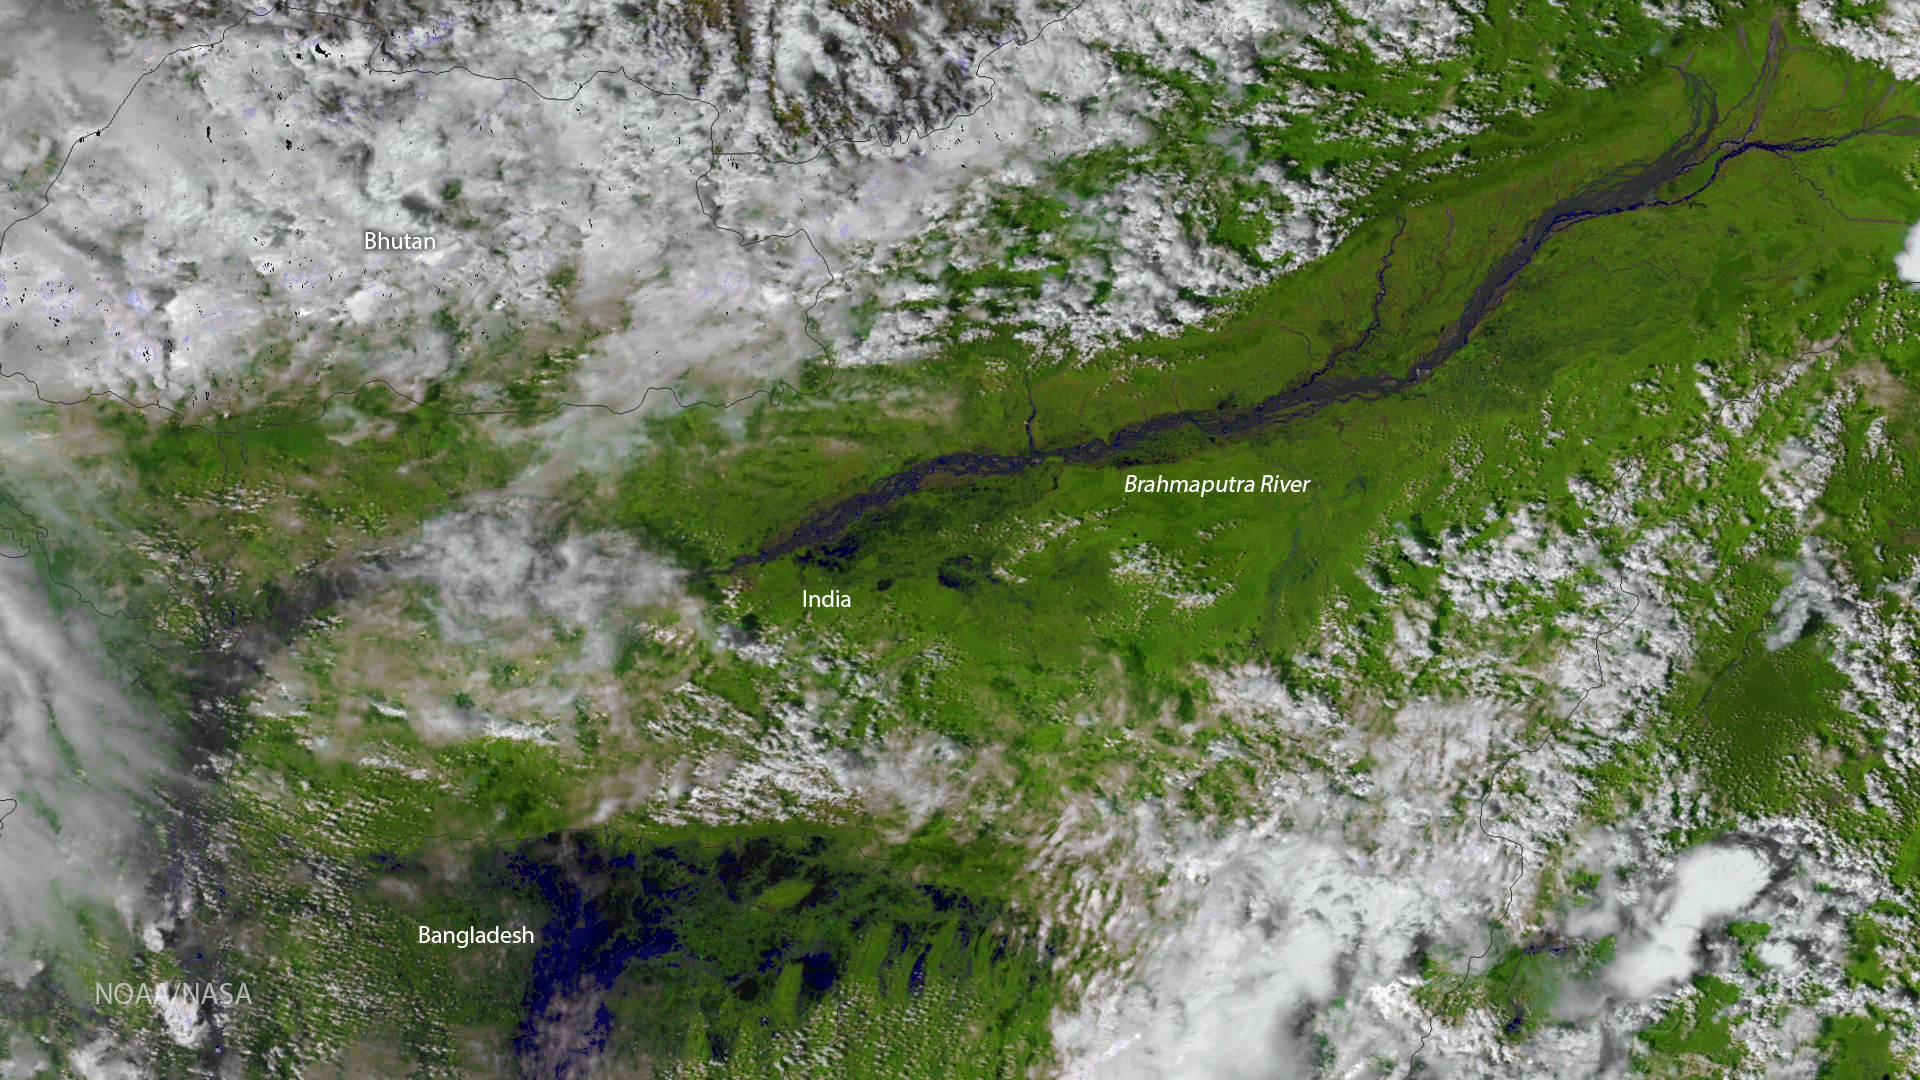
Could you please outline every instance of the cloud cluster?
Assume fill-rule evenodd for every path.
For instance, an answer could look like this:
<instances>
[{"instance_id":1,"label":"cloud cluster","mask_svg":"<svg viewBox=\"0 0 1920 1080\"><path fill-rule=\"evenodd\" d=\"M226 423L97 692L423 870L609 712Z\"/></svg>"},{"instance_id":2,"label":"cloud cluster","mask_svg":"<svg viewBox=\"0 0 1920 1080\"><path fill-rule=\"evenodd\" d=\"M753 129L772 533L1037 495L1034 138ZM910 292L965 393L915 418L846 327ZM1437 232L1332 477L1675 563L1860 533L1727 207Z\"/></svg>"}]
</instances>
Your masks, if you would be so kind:
<instances>
[{"instance_id":1,"label":"cloud cluster","mask_svg":"<svg viewBox=\"0 0 1920 1080\"><path fill-rule=\"evenodd\" d=\"M1910 286L1920 286L1920 222L1908 230L1903 250L1895 255L1894 264L1897 276Z\"/></svg>"},{"instance_id":2,"label":"cloud cluster","mask_svg":"<svg viewBox=\"0 0 1920 1080\"><path fill-rule=\"evenodd\" d=\"M1500 886L1491 866L1449 867L1424 859L1365 858L1335 837L1289 835L1246 846L1209 868L1196 905L1148 951L1131 984L1114 996L1099 996L1056 1022L1055 1037L1067 1058L1066 1076L1125 1080L1232 1080L1315 1075L1322 1058L1314 1017L1338 998L1417 973L1421 953L1435 939L1463 940L1479 933L1473 925L1493 905ZM1411 1014L1394 1017L1375 1034L1384 1048L1404 1056L1419 1045L1425 1022Z\"/></svg>"},{"instance_id":3,"label":"cloud cluster","mask_svg":"<svg viewBox=\"0 0 1920 1080\"><path fill-rule=\"evenodd\" d=\"M1004 202L1047 183L1057 163L1094 149L1141 145L1166 91L1122 69L1117 52L1242 87L1321 24L1295 4L1091 1L1066 7L1027 1L985 9L930 0L871 9L797 0L710 7L594 2L478 14L458 5L367 6L351 19L282 10L250 18L171 1L118 6L100 20L22 9L18 33L0 37L0 101L18 121L0 134L0 159L24 178L0 203L7 218L35 211L69 145L75 150L43 210L14 228L0 253L0 307L10 344L51 397L107 389L175 407L226 407L226 373L255 359L267 333L292 341L290 379L322 374L343 355L410 392L460 369L448 319L482 343L542 321L599 331L576 376L583 399L623 410L683 381L708 398L756 389L829 346L841 362L896 362L922 354L960 317L921 293L1005 253ZM1190 298L1246 288L1330 249L1352 191L1332 177L1287 178L1270 166L1258 176L1278 221L1256 267L1181 222L1196 194L1151 170L1137 171L1075 212L1105 222L1107 251L1004 301L1050 336L1088 346L1185 327L1210 310ZM1367 7L1389 52L1427 58L1455 49L1461 16L1432 3L1385 0ZM433 251L366 251L365 231L435 237Z\"/></svg>"},{"instance_id":4,"label":"cloud cluster","mask_svg":"<svg viewBox=\"0 0 1920 1080\"><path fill-rule=\"evenodd\" d=\"M1744 912L1767 885L1775 872L1770 860L1754 848L1735 845L1716 845L1693 850L1678 861L1670 880L1651 899L1629 944L1623 947L1617 959L1601 975L1626 998L1641 999L1680 986L1702 966L1701 939L1709 927ZM1612 932L1605 909L1598 909L1589 918L1572 920L1582 930Z\"/></svg>"},{"instance_id":5,"label":"cloud cluster","mask_svg":"<svg viewBox=\"0 0 1920 1080\"><path fill-rule=\"evenodd\" d=\"M1847 5L1831 0L1801 0L1796 11L1818 39L1863 59L1886 65L1898 79L1911 80L1920 74L1920 4L1912 0L1893 0L1877 7L1872 14L1850 14Z\"/></svg>"},{"instance_id":6,"label":"cloud cluster","mask_svg":"<svg viewBox=\"0 0 1920 1080\"><path fill-rule=\"evenodd\" d=\"M476 636L486 621L548 615L569 626L590 626L615 606L663 602L678 596L682 572L666 559L636 549L627 539L614 533L554 538L541 535L526 512L456 512L426 522L418 539L392 569L399 578L430 583L438 590L442 628L454 636Z\"/></svg>"}]
</instances>

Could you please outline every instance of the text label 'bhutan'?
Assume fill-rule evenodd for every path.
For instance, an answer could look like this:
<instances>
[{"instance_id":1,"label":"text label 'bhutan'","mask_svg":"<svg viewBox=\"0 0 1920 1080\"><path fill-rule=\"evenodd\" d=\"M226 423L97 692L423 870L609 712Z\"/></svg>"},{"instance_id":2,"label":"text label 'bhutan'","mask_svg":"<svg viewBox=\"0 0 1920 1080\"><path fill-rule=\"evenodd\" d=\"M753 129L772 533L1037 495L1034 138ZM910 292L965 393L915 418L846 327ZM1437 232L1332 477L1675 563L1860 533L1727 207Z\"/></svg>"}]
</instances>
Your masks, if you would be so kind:
<instances>
[{"instance_id":1,"label":"text label 'bhutan'","mask_svg":"<svg viewBox=\"0 0 1920 1080\"><path fill-rule=\"evenodd\" d=\"M1218 479L1169 479L1161 475L1151 479L1128 473L1124 487L1127 493L1183 493L1204 496L1211 493L1296 493L1305 492L1312 479L1289 479L1276 474L1264 474L1256 479L1229 477Z\"/></svg>"},{"instance_id":2,"label":"text label 'bhutan'","mask_svg":"<svg viewBox=\"0 0 1920 1080\"><path fill-rule=\"evenodd\" d=\"M364 232L364 250L427 251L437 250L437 239L430 235L400 234L385 234L370 230Z\"/></svg>"}]
</instances>

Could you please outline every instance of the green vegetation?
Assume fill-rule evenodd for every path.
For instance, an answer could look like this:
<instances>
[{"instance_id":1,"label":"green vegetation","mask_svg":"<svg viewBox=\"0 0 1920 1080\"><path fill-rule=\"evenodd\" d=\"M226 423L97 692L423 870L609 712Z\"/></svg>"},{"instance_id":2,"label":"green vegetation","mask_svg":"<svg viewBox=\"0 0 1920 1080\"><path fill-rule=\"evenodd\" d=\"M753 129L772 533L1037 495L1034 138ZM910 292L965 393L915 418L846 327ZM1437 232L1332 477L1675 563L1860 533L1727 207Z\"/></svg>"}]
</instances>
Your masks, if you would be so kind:
<instances>
[{"instance_id":1,"label":"green vegetation","mask_svg":"<svg viewBox=\"0 0 1920 1080\"><path fill-rule=\"evenodd\" d=\"M1892 974L1882 959L1881 949L1892 944L1879 922L1869 915L1862 914L1854 918L1849 925L1849 935L1851 946L1847 955L1846 976L1851 983L1867 985L1877 990L1884 990Z\"/></svg>"},{"instance_id":2,"label":"green vegetation","mask_svg":"<svg viewBox=\"0 0 1920 1080\"><path fill-rule=\"evenodd\" d=\"M1263 163L1369 185L1340 250L1216 308L1205 327L1092 355L1039 350L999 322L919 367L811 368L736 408L647 413L632 423L645 442L610 473L580 469L541 504L537 545L612 533L678 559L698 604L617 603L592 627L533 612L480 643L445 628L431 585L360 596L327 575L364 557L387 558L427 519L546 465L592 333L435 313L462 366L414 402L381 385L283 389L288 349L263 350L219 420L159 419L106 401L15 416L36 437L84 440L108 461L85 528L45 513L10 464L0 531L70 616L80 595L154 616L113 639L143 687L208 743L229 782L208 797L224 826L218 880L235 895L232 966L261 982L352 988L265 1004L233 1039L285 1076L335 1050L370 1055L372 1076L472 1069L556 1001L605 1008L589 1028L620 1067L672 1076L770 1076L821 1059L846 1076L1029 1077L1056 1064L1047 1021L1081 966L1117 962L1065 929L1042 941L1028 902L1062 888L1033 846L1062 822L1159 809L1204 831L1273 815L1276 779L1306 774L1357 809L1340 825L1363 846L1417 764L1387 751L1409 702L1476 703L1500 710L1502 734L1437 767L1452 809L1418 825L1434 843L1562 796L1482 765L1553 738L1567 746L1583 821L1622 827L1658 809L1666 855L1769 815L1804 815L1890 865L1895 886L1920 883L1920 793L1893 769L1861 670L1910 691L1911 660L1868 653L1834 614L1787 606L1794 582L1842 579L1881 624L1897 617L1919 543L1916 296L1888 287L1887 269L1919 207L1909 141L1859 129L1920 107L1920 95L1789 31L1777 80L1761 87L1766 28L1671 30L1630 4L1570 2L1537 11L1496 3L1445 59L1392 65L1350 24L1291 60L1268 49L1264 83L1229 90L1208 73L1119 58L1169 96L1144 143L1063 161L1047 182L990 208L1006 258L942 272L951 303L988 313L1107 252L1115 224L1084 209L1143 169L1175 180L1185 229L1258 265L1285 200L1252 177ZM1405 375L1544 208L1672 144L1705 86L1720 104L1712 137L1770 144L1672 178L1651 206L1564 223L1446 366L1404 392L1358 394L1234 436L1189 423L1096 461L1066 452L1157 415L1245 411L1311 380ZM1569 981L1595 978L1618 944L1496 931L1483 960L1430 950L1414 998L1438 1022L1490 1016L1515 1044L1539 1034ZM1769 924L1733 922L1740 973L1707 974L1642 1036L1638 1067L1653 1075L1722 1075L1750 1064L1734 1032ZM1848 915L1847 982L1890 999L1906 986L1903 907ZM950 454L1029 455L1015 470L956 461L787 557L755 559L823 509ZM161 972L114 915L93 912L99 932L53 976L75 1002L87 980ZM1828 1076L1898 1075L1888 1014L1827 1018ZM423 951L408 937L420 926L536 925L551 950ZM1505 915L1515 926L1600 902L1601 871L1577 866ZM824 765L891 779L906 760L940 805L844 798ZM1590 651L1601 683L1669 663L1609 728L1575 683ZM1312 480L1302 491L1130 495L1129 478ZM1287 85L1324 93L1285 125L1253 122ZM1490 126L1416 139L1442 109L1467 105ZM1819 485L1788 460L1789 439L1818 456ZM1529 572L1455 571L1498 554ZM830 611L800 602L830 589L854 600ZM54 808L27 791L23 808L58 829ZM565 265L546 284L568 299L579 273Z\"/></svg>"},{"instance_id":3,"label":"green vegetation","mask_svg":"<svg viewBox=\"0 0 1920 1080\"><path fill-rule=\"evenodd\" d=\"M662 1047L685 1047L688 1075L763 1075L786 1056L825 1053L846 1059L847 1075L877 1077L926 1069L951 1053L948 1076L1013 1078L1044 1059L1050 983L1036 943L993 901L906 882L894 870L857 860L844 846L820 835L752 837L720 845L696 842L660 846L622 842L604 850L586 837L568 842L568 878L600 882L579 918L595 929L603 953L568 958L574 968L607 986L615 1055L658 1059ZM547 870L550 842L532 846L510 861L549 893L573 887ZM912 1016L926 1021L905 1032L888 1029ZM606 950L622 954L616 967L606 965Z\"/></svg>"},{"instance_id":4,"label":"green vegetation","mask_svg":"<svg viewBox=\"0 0 1920 1080\"><path fill-rule=\"evenodd\" d=\"M476 419L449 408L431 391L424 405L408 401L381 384L329 395L318 403L290 395L236 415L196 424L176 416L163 420L105 401L68 420L116 442L128 467L125 486L114 492L120 513L144 535L135 549L121 557L122 577L95 572L89 582L93 595L148 602L161 626L191 640L208 604L220 608L223 616L277 622L300 618L313 586L300 578L317 558L410 528L467 492L497 486L526 458L524 453L487 436ZM200 595L144 589L144 573L182 562L205 568L206 582Z\"/></svg>"},{"instance_id":5,"label":"green vegetation","mask_svg":"<svg viewBox=\"0 0 1920 1080\"><path fill-rule=\"evenodd\" d=\"M1524 1042L1549 1020L1552 1008L1569 980L1590 980L1615 957L1616 939L1612 936L1592 941L1555 941L1526 946L1500 944L1495 961L1477 960L1468 965L1456 958L1450 962L1431 952L1423 960L1422 982L1412 996L1431 1016L1452 1024L1462 1023L1474 1011L1483 1010L1497 1019L1502 1037L1510 1042ZM1454 971L1454 966L1471 966L1472 973Z\"/></svg>"},{"instance_id":6,"label":"green vegetation","mask_svg":"<svg viewBox=\"0 0 1920 1080\"><path fill-rule=\"evenodd\" d=\"M1827 779L1780 767L1783 762L1790 764L1816 745L1851 735L1854 725L1834 704L1848 688L1847 680L1818 652L1816 640L1804 638L1785 649L1770 653L1754 640L1713 684L1700 708L1702 724L1713 751L1707 765L1735 808L1748 812L1782 812L1799 805L1810 793L1809 788Z\"/></svg>"},{"instance_id":7,"label":"green vegetation","mask_svg":"<svg viewBox=\"0 0 1920 1080\"><path fill-rule=\"evenodd\" d=\"M1882 1017L1841 1016L1829 1018L1824 1022L1818 1042L1829 1056L1820 1073L1821 1080L1878 1080L1905 1075L1909 1063L1892 1048L1893 1032Z\"/></svg>"},{"instance_id":8,"label":"green vegetation","mask_svg":"<svg viewBox=\"0 0 1920 1080\"><path fill-rule=\"evenodd\" d=\"M526 1018L588 995L609 1010L595 1028L615 1059L724 1075L757 1074L798 1045L837 1048L877 1076L915 1062L932 1062L965 1031L968 1049L948 1063L954 1077L1016 1077L1045 1059L1052 982L1031 929L997 897L955 890L956 881L982 882L979 861L962 870L917 845L880 862L861 854L858 836L811 833L552 833L544 838L476 849L450 877L445 842L397 832L406 802L363 789L350 808L385 806L390 824L363 817L350 844L294 817L263 820L248 846L258 852L275 832L324 877L288 881L249 874L238 880L260 904L246 931L273 944L274 962L243 961L240 974L261 985L299 977L353 991L274 996L247 1027L252 1053L290 1044L372 1047L431 1068L470 1068L491 1053L503 1053ZM465 948L417 945L417 928L530 927L535 944ZM364 940L349 941L291 915L331 894L352 904ZM942 1015L903 1039L872 1036L931 1010ZM401 841L398 850L368 844L384 831ZM492 1043L463 1041L462 1032L485 1031ZM391 1015L406 1018L396 1032L385 1025Z\"/></svg>"},{"instance_id":9,"label":"green vegetation","mask_svg":"<svg viewBox=\"0 0 1920 1080\"><path fill-rule=\"evenodd\" d=\"M1738 1068L1744 1057L1744 1047L1731 1036L1732 1018L1724 1014L1741 1000L1740 988L1714 976L1704 974L1693 981L1695 993L1683 999L1659 1021L1640 1032L1640 1038L1650 1052L1636 1061L1638 1068L1654 1076L1712 1075L1700 1071L1717 1065L1721 1071Z\"/></svg>"},{"instance_id":10,"label":"green vegetation","mask_svg":"<svg viewBox=\"0 0 1920 1080\"><path fill-rule=\"evenodd\" d=\"M1771 931L1770 924L1742 921L1729 924L1726 932L1739 944L1741 951L1741 970L1756 977L1762 976L1769 970L1768 966L1759 960L1755 950Z\"/></svg>"},{"instance_id":11,"label":"green vegetation","mask_svg":"<svg viewBox=\"0 0 1920 1080\"><path fill-rule=\"evenodd\" d=\"M1750 635L1783 585L1777 566L1799 556L1790 516L1769 500L1763 456L1837 383L1823 368L1799 380L1745 432L1713 431L1732 450L1710 511L1667 449L1675 433L1714 424L1692 367L1708 360L1729 398L1773 374L1772 361L1727 357L1785 356L1845 318L1873 319L1876 282L1901 237L1897 228L1853 224L1867 206L1838 210L1805 175L1867 170L1888 145L1864 139L1794 157L1743 156L1719 168L1710 198L1578 224L1551 240L1473 341L1429 382L1402 397L1329 407L1312 421L1223 441L1188 430L1131 451L1106 468L1050 462L1012 476L952 477L862 517L839 539L731 576L747 585L731 609L808 637L820 618L800 613L798 592L833 587L861 599L832 625L853 640L882 643L881 666L900 672L900 717L965 743L1018 746L1036 796L1070 776L1124 798L1156 790L1149 775L1181 759L1176 743L1142 744L1147 761L1103 780L1108 727L1065 728L1044 744L1018 734L1073 720L1120 693L1149 724L1206 689L1191 680L1193 665L1288 659L1310 644L1323 612L1336 608L1358 633L1342 679L1301 676L1297 689L1362 684L1444 696L1469 689L1444 661L1404 676L1392 666L1393 613L1409 600L1432 607L1435 640L1451 640L1447 590L1403 552L1375 561L1381 526L1402 522L1425 546L1493 540L1484 509L1533 505L1564 530L1596 529L1608 559L1632 542L1629 533L1601 523L1568 484L1617 487L1614 462L1633 459L1650 471L1636 513L1682 523L1726 571L1710 581L1671 580L1680 600L1748 621L1702 643L1703 680L1672 708L1677 743L1719 782L1695 827L1710 836L1730 814L1838 799L1875 766L1861 723L1837 709L1845 681L1825 657L1817 628L1787 650L1767 653ZM1001 344L1020 380L949 413L959 431L870 425L857 407L758 405L742 442L705 419L680 420L667 450L628 477L620 521L711 567L765 544L807 512L929 454L928 443L1003 453L1024 449L1029 411L1039 446L1071 445L1162 410L1256 400L1287 387L1334 349L1358 343L1374 278L1336 277L1336 268L1385 266L1378 330L1337 367L1351 373L1402 370L1524 221L1571 184L1515 166L1491 181L1447 179L1448 202L1360 228L1342 258L1303 268L1212 331L1133 347L1154 369L1030 360ZM1850 65L1816 52L1790 52L1761 127L1771 139L1851 129L1813 106L1846 86ZM1184 497L1124 495L1125 472L1191 479L1269 474L1316 479L1309 495ZM1559 148L1556 169L1582 176L1657 148L1671 135L1621 123ZM1558 646L1540 622L1593 601L1577 593L1517 598L1510 636L1484 642L1542 658ZM1649 776L1627 745L1595 769L1595 812L1626 812ZM1722 38L1693 54L1730 102L1757 76L1745 53ZM1615 104L1621 118L1680 110L1677 82L1653 79ZM1878 199L1888 220L1920 213L1912 193L1875 187L1849 197ZM1747 284L1709 308L1690 284L1726 271ZM1794 767L1822 742L1855 763L1835 773ZM1435 470L1435 447L1475 465L1459 477ZM1795 288L1813 277L1822 281L1823 307L1806 311ZM1344 571L1374 563L1391 596ZM1231 793L1208 792L1201 803L1231 817ZM1537 439L1542 413L1574 438ZM1649 272L1640 253L1667 250L1671 266ZM947 364L988 358L985 344L956 351ZM1035 542L1040 530L1060 527L1073 543ZM1346 312L1344 321L1298 318L1303 310ZM1862 407L1845 420L1856 433L1876 414ZM938 645L937 671L913 660Z\"/></svg>"},{"instance_id":12,"label":"green vegetation","mask_svg":"<svg viewBox=\"0 0 1920 1080\"><path fill-rule=\"evenodd\" d=\"M1653 119L1632 109L1653 86L1671 78L1661 61L1687 52L1702 36L1698 27L1665 27L1639 6L1608 0L1542 6L1497 0L1471 21L1458 46L1437 57L1404 54L1364 32L1338 6L1325 10L1329 30L1322 36L1261 42L1257 78L1249 84L1222 76L1206 58L1191 54L1172 67L1131 52L1109 54L1120 70L1160 92L1162 105L1150 117L1151 137L1138 147L1106 146L1061 159L1037 188L1010 189L988 215L1002 248L998 262L943 276L950 308L979 304L995 320L1005 316L1004 293L1037 293L1045 277L1074 280L1091 273L1098 287L1108 286L1121 221L1136 208L1107 199L1141 176L1152 177L1186 208L1177 215L1188 238L1230 252L1256 271L1276 268L1263 246L1294 207L1282 188L1255 175L1276 167L1290 180L1347 185L1361 194L1348 209L1355 221L1388 220L1408 207L1451 199L1450 185L1472 186L1546 168L1567 149L1558 134L1577 130L1586 141L1600 141ZM1046 269L1012 269L1017 261L1047 259ZM1233 298L1189 296L1192 300L1234 306ZM1471 132L1457 131L1442 118L1465 122Z\"/></svg>"}]
</instances>

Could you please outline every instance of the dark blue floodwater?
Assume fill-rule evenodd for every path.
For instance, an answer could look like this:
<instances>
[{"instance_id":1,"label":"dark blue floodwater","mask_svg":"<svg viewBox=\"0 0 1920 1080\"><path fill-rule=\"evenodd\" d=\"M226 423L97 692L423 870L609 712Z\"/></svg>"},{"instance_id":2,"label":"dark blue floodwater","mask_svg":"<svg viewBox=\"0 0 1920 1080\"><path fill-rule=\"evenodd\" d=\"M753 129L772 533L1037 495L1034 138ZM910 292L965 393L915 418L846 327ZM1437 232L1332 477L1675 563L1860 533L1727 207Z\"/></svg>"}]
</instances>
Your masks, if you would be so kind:
<instances>
[{"instance_id":1,"label":"dark blue floodwater","mask_svg":"<svg viewBox=\"0 0 1920 1080\"><path fill-rule=\"evenodd\" d=\"M623 1014L611 1004L639 993L649 1009L666 1000L667 1020L684 1026L695 1012L738 1014L739 1006L774 1008L771 993L788 965L798 965L802 1010L841 984L854 948L881 929L889 942L887 971L911 963L905 986L916 993L927 983L930 951L942 939L942 972L970 977L974 944L987 940L994 966L1016 961L1021 951L1004 938L1004 908L952 890L894 882L888 874L837 853L825 838L749 838L721 848L701 845L616 846L603 834L584 832L528 844L506 856L502 877L546 912L523 998L523 1020L514 1045L528 1075L570 1080L620 1034ZM772 885L811 884L800 900L772 909L760 903ZM728 1038L709 1030L715 1055L724 1054Z\"/></svg>"}]
</instances>

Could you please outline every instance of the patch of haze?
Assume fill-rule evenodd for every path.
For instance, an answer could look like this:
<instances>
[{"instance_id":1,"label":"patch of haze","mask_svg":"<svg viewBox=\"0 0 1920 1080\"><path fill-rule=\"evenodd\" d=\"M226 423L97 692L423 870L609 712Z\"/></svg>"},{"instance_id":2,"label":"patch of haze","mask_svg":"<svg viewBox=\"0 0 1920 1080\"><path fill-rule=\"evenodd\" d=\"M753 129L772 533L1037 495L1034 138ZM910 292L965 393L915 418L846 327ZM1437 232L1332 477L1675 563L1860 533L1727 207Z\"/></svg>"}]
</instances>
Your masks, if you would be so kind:
<instances>
[{"instance_id":1,"label":"patch of haze","mask_svg":"<svg viewBox=\"0 0 1920 1080\"><path fill-rule=\"evenodd\" d=\"M990 749L970 761L970 768L958 770L954 763L970 760L966 752L946 737L924 733L890 732L877 743L855 751L842 750L823 755L838 787L861 795L873 816L903 815L903 824L896 830L903 840L946 809L959 804L979 777L991 773L998 761L998 752Z\"/></svg>"},{"instance_id":2,"label":"patch of haze","mask_svg":"<svg viewBox=\"0 0 1920 1080\"><path fill-rule=\"evenodd\" d=\"M294 342L292 378L326 369L337 329L369 342L370 371L413 393L454 360L448 337L416 326L443 309L484 342L534 319L659 325L651 336L605 343L637 387L669 384L694 361L726 378L746 364L756 378L818 348L803 331L799 287L807 278L789 245L747 249L707 224L688 172L711 116L699 105L632 91L621 79L598 78L571 103L545 102L528 89L460 75L377 75L352 68L368 41L332 42L326 59L292 30L250 23L230 30L220 50L193 54L198 80L180 79L178 61L141 84L106 134L81 143L46 212L12 230L0 266L10 336L37 359L31 372L50 396L106 387L170 405L223 404L208 379L253 355L263 328L281 324ZM32 137L32 126L0 151L26 167L112 114L114 102L63 99L56 94L42 100L49 138ZM365 230L435 236L433 252L368 252L360 241ZM120 84L157 58L145 43L100 83ZM561 267L577 268L581 282L564 305L552 277ZM0 88L16 97L41 90L15 70ZM75 42L101 36L92 25L71 30ZM688 355L665 342L703 342Z\"/></svg>"},{"instance_id":3,"label":"patch of haze","mask_svg":"<svg viewBox=\"0 0 1920 1080\"><path fill-rule=\"evenodd\" d=\"M0 796L19 800L0 835L0 976L22 986L41 968L32 955L44 944L60 951L86 951L72 912L76 906L97 904L115 908L131 929L144 904L147 876L142 867L142 846L151 824L142 818L167 770L159 751L167 731L105 680L96 643L84 623L62 623L34 583L12 562L0 571Z\"/></svg>"},{"instance_id":4,"label":"patch of haze","mask_svg":"<svg viewBox=\"0 0 1920 1080\"><path fill-rule=\"evenodd\" d=\"M1813 616L1817 615L1844 630L1850 630L1857 619L1857 607L1849 601L1828 569L1832 561L1814 538L1803 538L1799 558L1784 565L1791 578L1769 611L1777 617L1774 629L1765 640L1767 651L1777 651L1799 640Z\"/></svg>"},{"instance_id":5,"label":"patch of haze","mask_svg":"<svg viewBox=\"0 0 1920 1080\"><path fill-rule=\"evenodd\" d=\"M71 140L86 130L73 121L74 114L110 110L112 100L130 84L133 75L116 72L105 28L72 5L11 0L0 5L0 107L8 121L0 130L0 169L15 180L0 196L0 226L39 207L46 180L50 177L49 161L57 162Z\"/></svg>"},{"instance_id":6,"label":"patch of haze","mask_svg":"<svg viewBox=\"0 0 1920 1080\"><path fill-rule=\"evenodd\" d=\"M551 539L541 535L527 514L511 510L505 513L457 512L424 523L420 538L395 566L396 577L432 583L439 590L441 627L452 638L478 637L477 620L518 619L542 612L572 626L592 625L614 606L669 602L681 596L681 571L667 559L636 549L627 538L612 533Z\"/></svg>"},{"instance_id":7,"label":"patch of haze","mask_svg":"<svg viewBox=\"0 0 1920 1080\"><path fill-rule=\"evenodd\" d=\"M70 1053L68 1060L75 1072L85 1080L143 1080L153 1074L143 1067L146 1063L136 1059L142 1056L131 1045L123 1046L110 1034L102 1034L92 1042Z\"/></svg>"},{"instance_id":8,"label":"patch of haze","mask_svg":"<svg viewBox=\"0 0 1920 1080\"><path fill-rule=\"evenodd\" d=\"M29 1035L23 1033L11 1035L8 1044L9 1059L0 1062L0 1080L23 1080L51 1067L52 1062L36 1041Z\"/></svg>"},{"instance_id":9,"label":"patch of haze","mask_svg":"<svg viewBox=\"0 0 1920 1080\"><path fill-rule=\"evenodd\" d=\"M1438 4L1427 0L1356 0L1347 8L1354 15L1370 24L1370 38L1382 52L1396 60L1440 58L1456 51L1456 43L1471 30L1474 10L1471 5Z\"/></svg>"}]
</instances>

